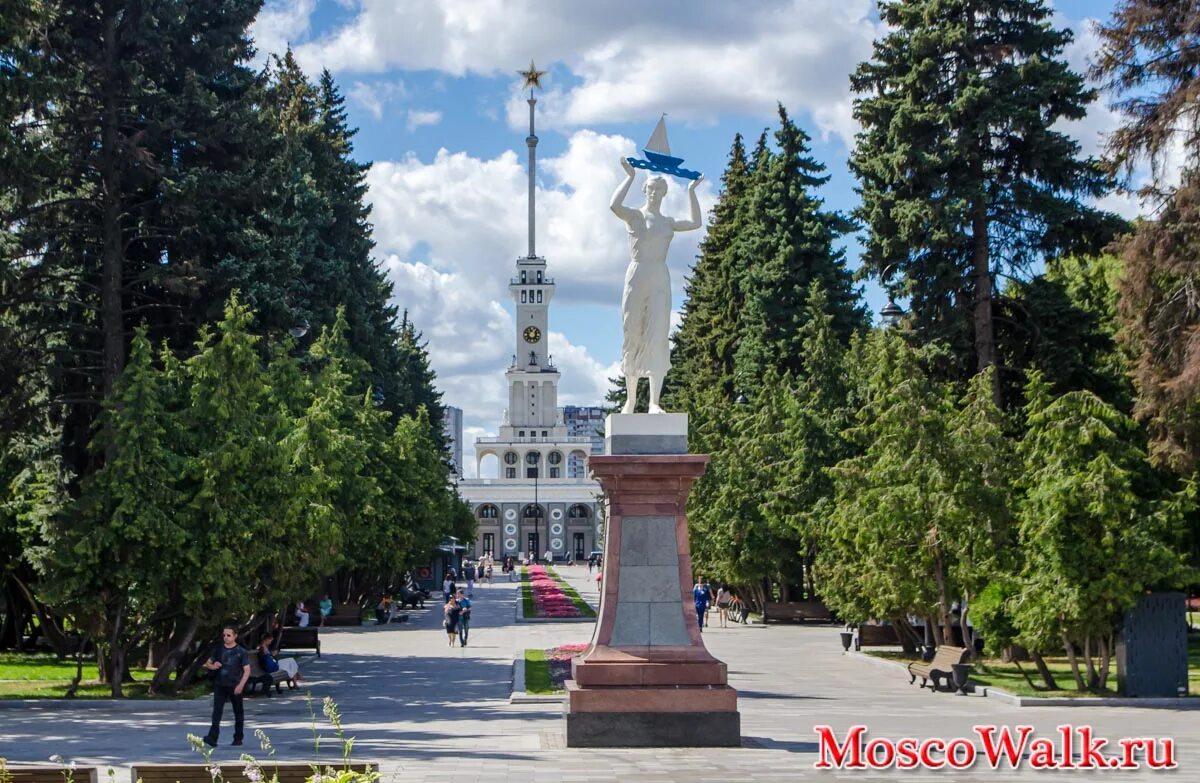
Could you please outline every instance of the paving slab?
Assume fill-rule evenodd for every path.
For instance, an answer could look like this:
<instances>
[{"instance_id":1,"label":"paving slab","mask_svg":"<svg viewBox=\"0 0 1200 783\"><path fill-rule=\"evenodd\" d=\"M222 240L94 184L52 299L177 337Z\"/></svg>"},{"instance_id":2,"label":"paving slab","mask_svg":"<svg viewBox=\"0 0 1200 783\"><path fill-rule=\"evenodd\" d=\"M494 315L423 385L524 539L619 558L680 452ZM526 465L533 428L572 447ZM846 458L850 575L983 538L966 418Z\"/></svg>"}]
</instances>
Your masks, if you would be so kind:
<instances>
[{"instance_id":1,"label":"paving slab","mask_svg":"<svg viewBox=\"0 0 1200 783\"><path fill-rule=\"evenodd\" d=\"M540 781L720 781L865 780L944 781L997 775L982 764L971 770L835 771L815 769L818 723L840 732L865 723L871 737L968 737L974 724L1031 725L1039 736L1053 736L1058 724L1090 724L1099 737L1173 737L1177 742L1178 780L1200 779L1200 721L1196 712L1128 707L1068 708L1024 708L981 697L936 693L912 686L894 668L868 665L842 652L837 627L790 625L706 629L705 642L729 666L729 684L738 689L744 747L733 749L568 749L563 746L563 713L559 704L510 704L514 654L525 649L590 641L591 626L571 623L515 624L515 592L509 582L476 585L469 647L448 647L438 607L412 611L407 624L323 630L322 658L305 660L306 689L279 697L247 699L247 751L255 752L254 728L268 733L280 758L313 759L314 710L322 757L333 760L340 756L321 714L321 700L328 695L336 701L357 759L380 761L384 783L478 780L529 783ZM54 753L87 764L117 767L117 783L128 781L128 764L137 761L199 761L184 736L206 732L211 700L164 702L0 702L0 756L19 761L43 761ZM1038 781L1162 777L1148 770L1109 772L1031 770L1001 770L1004 779ZM558 569L588 601L599 600L594 576L583 565ZM228 709L216 760L236 760L243 749L228 746L233 731Z\"/></svg>"}]
</instances>

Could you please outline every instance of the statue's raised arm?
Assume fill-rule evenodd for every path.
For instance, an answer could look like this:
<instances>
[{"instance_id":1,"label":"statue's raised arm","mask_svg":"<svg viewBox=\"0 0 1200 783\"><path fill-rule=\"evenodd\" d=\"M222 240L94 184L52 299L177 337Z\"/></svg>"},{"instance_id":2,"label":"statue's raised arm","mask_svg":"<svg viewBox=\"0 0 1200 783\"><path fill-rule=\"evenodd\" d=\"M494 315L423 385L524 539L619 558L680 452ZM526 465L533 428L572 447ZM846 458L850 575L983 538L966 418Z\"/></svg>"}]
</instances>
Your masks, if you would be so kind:
<instances>
[{"instance_id":1,"label":"statue's raised arm","mask_svg":"<svg viewBox=\"0 0 1200 783\"><path fill-rule=\"evenodd\" d=\"M610 209L625 222L629 225L639 214L637 210L624 205L624 201L628 194L636 175L636 170L623 155L619 160L626 174L625 178L614 192L610 202Z\"/></svg>"}]
</instances>

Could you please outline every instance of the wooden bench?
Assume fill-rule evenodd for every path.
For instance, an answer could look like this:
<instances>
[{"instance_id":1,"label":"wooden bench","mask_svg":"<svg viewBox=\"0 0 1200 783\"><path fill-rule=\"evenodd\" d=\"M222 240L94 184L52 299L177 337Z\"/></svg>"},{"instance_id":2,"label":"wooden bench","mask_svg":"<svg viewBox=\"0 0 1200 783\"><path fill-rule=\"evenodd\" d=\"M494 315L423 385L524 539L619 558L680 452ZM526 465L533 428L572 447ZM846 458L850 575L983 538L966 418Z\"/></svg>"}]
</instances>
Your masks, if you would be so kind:
<instances>
[{"instance_id":1,"label":"wooden bench","mask_svg":"<svg viewBox=\"0 0 1200 783\"><path fill-rule=\"evenodd\" d=\"M418 607L424 608L425 601L430 598L429 592L424 590L412 590L406 587L400 589L396 596L396 601L400 606L414 609Z\"/></svg>"},{"instance_id":2,"label":"wooden bench","mask_svg":"<svg viewBox=\"0 0 1200 783\"><path fill-rule=\"evenodd\" d=\"M927 681L932 681L934 690L938 689L940 680L944 679L948 682L953 682L953 665L966 663L969 656L968 648L943 645L938 647L932 660L925 662L912 662L907 667L910 674L910 684L914 683L918 676L922 678L921 688L925 687Z\"/></svg>"},{"instance_id":3,"label":"wooden bench","mask_svg":"<svg viewBox=\"0 0 1200 783\"><path fill-rule=\"evenodd\" d=\"M97 767L77 766L72 772L62 765L28 764L14 763L10 764L0 763L0 779L8 780L12 783L64 783L68 774L75 783L96 783L98 776Z\"/></svg>"},{"instance_id":4,"label":"wooden bench","mask_svg":"<svg viewBox=\"0 0 1200 783\"><path fill-rule=\"evenodd\" d=\"M889 625L871 625L866 624L858 626L855 640L855 649L860 651L863 646L897 646L901 644L896 627Z\"/></svg>"},{"instance_id":5,"label":"wooden bench","mask_svg":"<svg viewBox=\"0 0 1200 783\"><path fill-rule=\"evenodd\" d=\"M258 652L251 649L248 654L250 673L245 690L246 694L253 693L256 687L267 696L271 695L271 687L274 686L277 693L282 693L282 684L286 683L291 690L297 687L295 681L281 668L272 673L268 673L262 669Z\"/></svg>"},{"instance_id":6,"label":"wooden bench","mask_svg":"<svg viewBox=\"0 0 1200 783\"><path fill-rule=\"evenodd\" d=\"M213 776L206 764L169 764L137 763L132 766L132 779L141 783L213 783ZM279 783L304 783L314 775L314 767L323 774L328 766L336 770L342 769L344 765L340 760L327 759L320 762L277 762L265 761L260 765L264 780L269 780L277 774ZM245 775L246 763L219 764L222 780L226 783L253 783ZM376 764L353 762L346 766L358 772L365 772L379 768ZM62 783L61 771L55 783Z\"/></svg>"},{"instance_id":7,"label":"wooden bench","mask_svg":"<svg viewBox=\"0 0 1200 783\"><path fill-rule=\"evenodd\" d=\"M763 621L804 621L808 620L825 621L832 621L832 615L829 609L821 601L804 601L802 602L769 603L764 604Z\"/></svg>"},{"instance_id":8,"label":"wooden bench","mask_svg":"<svg viewBox=\"0 0 1200 783\"><path fill-rule=\"evenodd\" d=\"M343 603L336 606L333 613L318 622L325 627L338 626L358 626L362 625L362 609L357 603L349 604Z\"/></svg>"},{"instance_id":9,"label":"wooden bench","mask_svg":"<svg viewBox=\"0 0 1200 783\"><path fill-rule=\"evenodd\" d=\"M280 638L277 650L313 649L320 658L320 649L319 628L312 626L303 628L287 626L280 630Z\"/></svg>"}]
</instances>

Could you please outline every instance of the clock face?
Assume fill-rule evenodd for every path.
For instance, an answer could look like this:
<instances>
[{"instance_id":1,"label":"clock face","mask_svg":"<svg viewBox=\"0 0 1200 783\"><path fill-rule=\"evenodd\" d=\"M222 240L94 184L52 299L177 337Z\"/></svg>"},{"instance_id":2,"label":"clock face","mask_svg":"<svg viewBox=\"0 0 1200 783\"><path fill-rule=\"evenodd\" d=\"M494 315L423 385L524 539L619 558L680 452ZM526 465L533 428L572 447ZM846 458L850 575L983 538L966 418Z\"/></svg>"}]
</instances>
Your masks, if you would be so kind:
<instances>
[{"instance_id":1,"label":"clock face","mask_svg":"<svg viewBox=\"0 0 1200 783\"><path fill-rule=\"evenodd\" d=\"M528 326L523 332L523 339L530 344L538 342L540 340L541 334L540 329L534 326Z\"/></svg>"}]
</instances>

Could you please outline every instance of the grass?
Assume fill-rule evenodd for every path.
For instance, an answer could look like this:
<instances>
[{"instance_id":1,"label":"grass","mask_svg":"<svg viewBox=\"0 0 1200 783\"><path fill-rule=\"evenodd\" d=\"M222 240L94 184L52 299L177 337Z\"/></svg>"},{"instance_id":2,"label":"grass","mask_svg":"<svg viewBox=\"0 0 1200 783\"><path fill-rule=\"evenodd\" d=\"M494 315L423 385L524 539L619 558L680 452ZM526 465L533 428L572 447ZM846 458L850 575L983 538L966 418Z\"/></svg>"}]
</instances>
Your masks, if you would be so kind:
<instances>
[{"instance_id":1,"label":"grass","mask_svg":"<svg viewBox=\"0 0 1200 783\"><path fill-rule=\"evenodd\" d=\"M520 586L522 606L522 618L536 618L537 615L527 568L523 566L521 568L521 581Z\"/></svg>"},{"instance_id":2,"label":"grass","mask_svg":"<svg viewBox=\"0 0 1200 783\"><path fill-rule=\"evenodd\" d=\"M63 699L76 672L75 662L62 660L49 653L0 652L0 699ZM175 696L156 696L149 694L149 683L155 672L150 670L133 670L134 682L125 682L123 690L129 699L191 699L207 694L208 688L204 682L196 683ZM100 699L111 698L111 687L98 681L98 666L93 660L83 664L83 677L75 698L86 699Z\"/></svg>"},{"instance_id":3,"label":"grass","mask_svg":"<svg viewBox=\"0 0 1200 783\"><path fill-rule=\"evenodd\" d=\"M539 649L526 649L525 654L525 680L526 692L530 694L551 694L556 692L551 677L549 665L545 657L545 650Z\"/></svg>"},{"instance_id":4,"label":"grass","mask_svg":"<svg viewBox=\"0 0 1200 783\"><path fill-rule=\"evenodd\" d=\"M1067 685L1068 689L1050 690L1031 688L1014 663L1006 663L998 659L986 659L973 665L970 680L981 685L996 687L1018 696L1029 697L1086 698L1118 696L1116 689L1116 669L1114 661L1110 668L1108 689L1098 692L1080 692L1073 688L1074 679L1068 659L1064 656L1044 658L1058 685ZM1200 637L1192 635L1188 641L1188 666L1189 692L1192 697L1200 697ZM917 656L895 651L869 651L870 655L893 660L904 661L916 660ZM1034 681L1040 685L1040 678L1032 661L1020 664Z\"/></svg>"}]
</instances>

